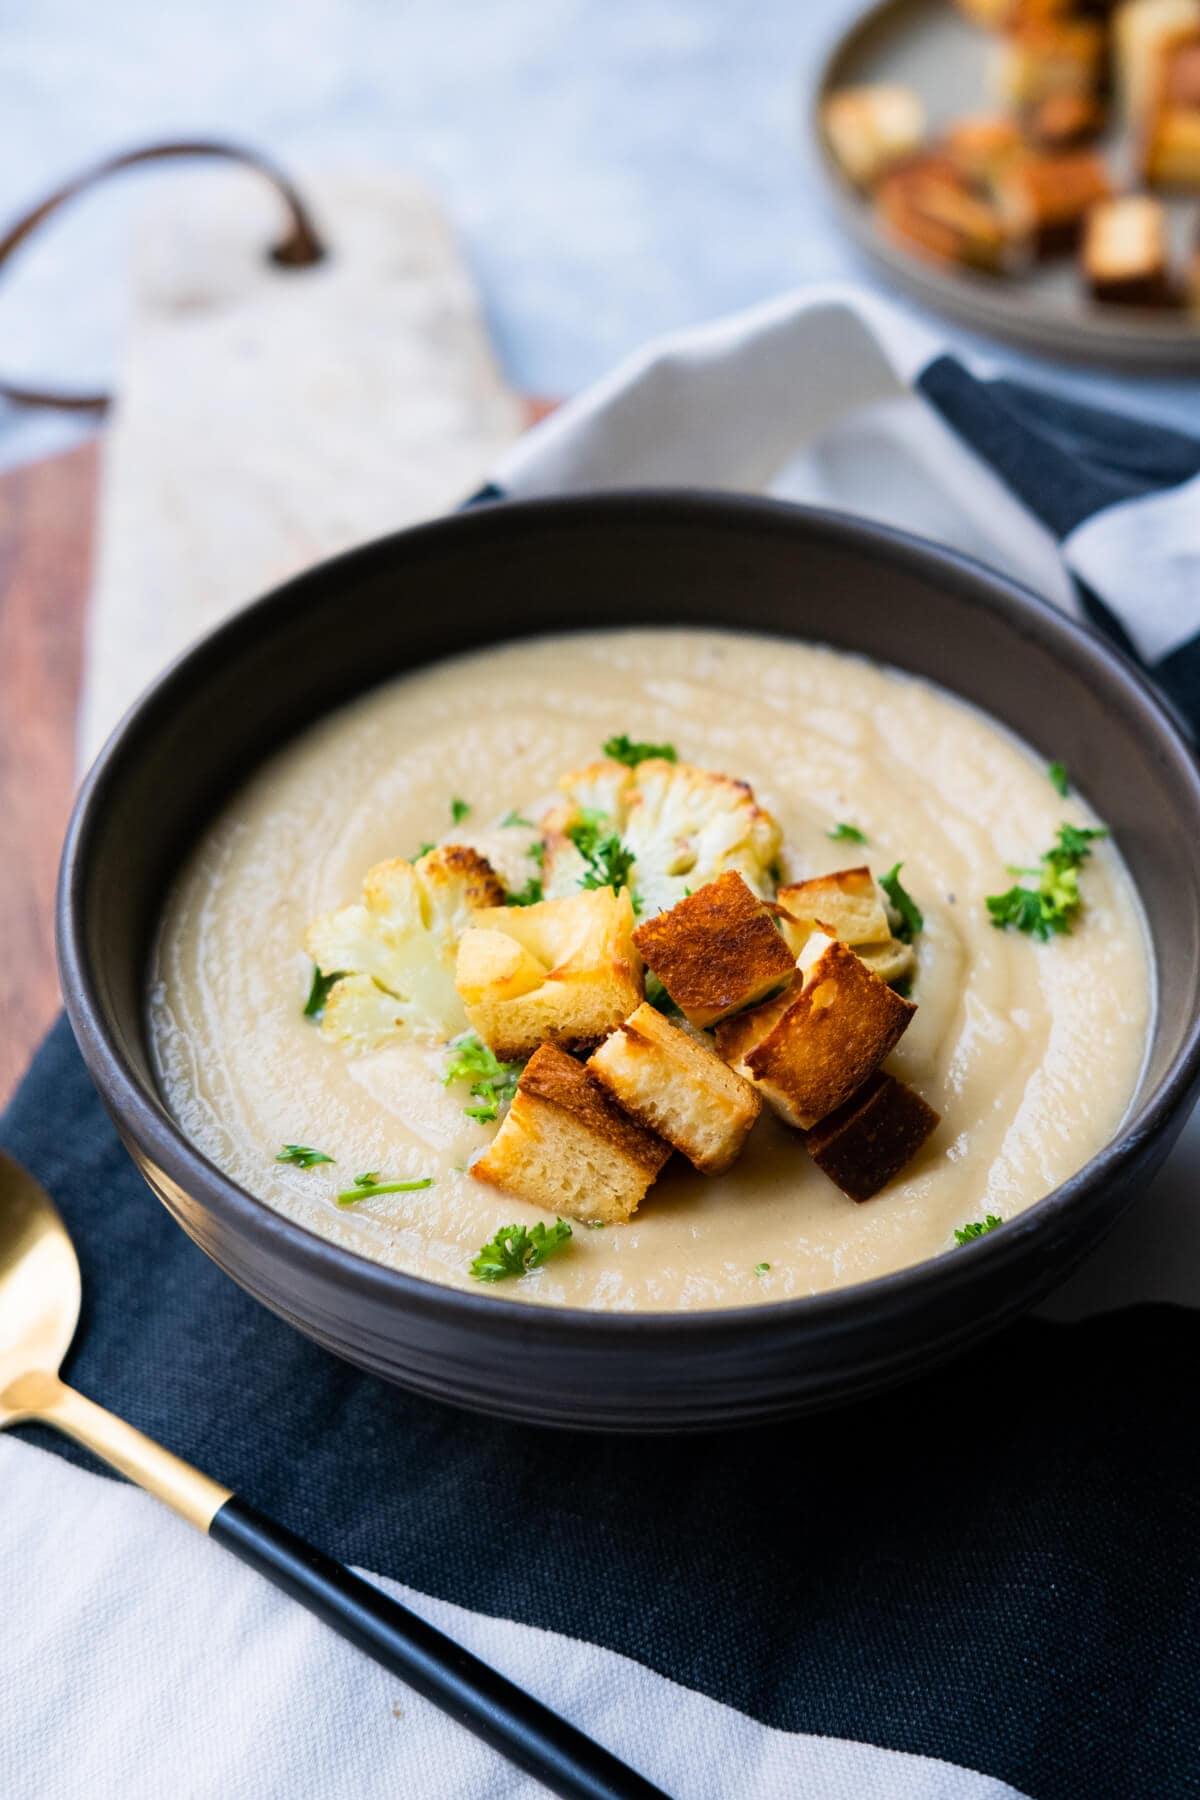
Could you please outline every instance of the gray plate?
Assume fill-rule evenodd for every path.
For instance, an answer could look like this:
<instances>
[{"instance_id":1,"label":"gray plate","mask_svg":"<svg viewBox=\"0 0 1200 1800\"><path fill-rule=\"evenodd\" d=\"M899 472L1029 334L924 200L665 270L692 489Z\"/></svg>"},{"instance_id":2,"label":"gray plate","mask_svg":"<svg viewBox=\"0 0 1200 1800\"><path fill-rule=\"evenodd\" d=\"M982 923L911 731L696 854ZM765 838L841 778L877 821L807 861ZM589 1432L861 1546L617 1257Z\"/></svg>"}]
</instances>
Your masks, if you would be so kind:
<instances>
[{"instance_id":1,"label":"gray plate","mask_svg":"<svg viewBox=\"0 0 1200 1800\"><path fill-rule=\"evenodd\" d=\"M996 110L989 79L994 37L961 17L947 0L879 0L841 37L821 69L810 102L810 120L820 159L842 220L857 242L904 288L931 307L976 328L1053 355L1107 365L1151 369L1200 369L1200 321L1193 316L1095 304L1086 296L1072 258L1061 258L1025 277L994 277L940 267L902 249L878 229L869 203L843 175L820 126L821 105L833 88L882 80L904 82L923 97L933 133L959 116ZM1170 202L1171 226L1177 249L1195 240L1197 208L1194 202ZM1118 185L1127 176L1129 145L1114 135L1103 144Z\"/></svg>"}]
</instances>

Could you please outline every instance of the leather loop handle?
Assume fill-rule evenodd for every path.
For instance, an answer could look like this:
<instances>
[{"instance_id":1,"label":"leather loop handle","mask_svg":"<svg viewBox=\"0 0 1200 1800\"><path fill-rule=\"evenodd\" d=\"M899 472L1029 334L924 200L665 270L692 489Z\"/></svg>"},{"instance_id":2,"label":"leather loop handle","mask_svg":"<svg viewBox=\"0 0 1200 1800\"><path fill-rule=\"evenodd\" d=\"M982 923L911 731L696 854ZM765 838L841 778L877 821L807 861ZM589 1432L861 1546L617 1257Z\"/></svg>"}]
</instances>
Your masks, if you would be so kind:
<instances>
[{"instance_id":1,"label":"leather loop handle","mask_svg":"<svg viewBox=\"0 0 1200 1800\"><path fill-rule=\"evenodd\" d=\"M200 139L159 143L110 156L73 177L22 216L0 238L0 268L41 223L71 199L114 174L137 165L178 158L205 157L226 160L258 171L275 187L288 214L286 231L269 252L271 260L286 268L304 268L323 260L326 252L309 213L292 183L268 158L256 151L217 140ZM103 416L112 398L106 393L79 393L37 390L0 378L0 397L17 406L45 407Z\"/></svg>"}]
</instances>

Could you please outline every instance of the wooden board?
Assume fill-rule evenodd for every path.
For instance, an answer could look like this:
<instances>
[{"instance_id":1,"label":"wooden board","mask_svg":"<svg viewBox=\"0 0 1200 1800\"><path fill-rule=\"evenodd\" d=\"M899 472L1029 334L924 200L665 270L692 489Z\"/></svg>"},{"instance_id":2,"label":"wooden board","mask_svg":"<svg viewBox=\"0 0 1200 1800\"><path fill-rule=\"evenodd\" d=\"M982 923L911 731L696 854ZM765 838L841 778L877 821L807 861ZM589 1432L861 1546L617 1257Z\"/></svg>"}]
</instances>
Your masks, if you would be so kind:
<instances>
[{"instance_id":1,"label":"wooden board","mask_svg":"<svg viewBox=\"0 0 1200 1800\"><path fill-rule=\"evenodd\" d=\"M90 578L98 451L93 442L77 450L0 476L0 1025L0 1107L8 1098L59 1006L53 942L53 899L59 850L74 786L75 721L79 692L84 614Z\"/></svg>"},{"instance_id":2,"label":"wooden board","mask_svg":"<svg viewBox=\"0 0 1200 1800\"><path fill-rule=\"evenodd\" d=\"M54 955L53 904L58 858L74 787L76 728L86 604L90 581L100 443L98 439L74 451L0 476L0 1109L6 1103L60 1005ZM529 398L524 404L529 424L546 415L554 402Z\"/></svg>"}]
</instances>

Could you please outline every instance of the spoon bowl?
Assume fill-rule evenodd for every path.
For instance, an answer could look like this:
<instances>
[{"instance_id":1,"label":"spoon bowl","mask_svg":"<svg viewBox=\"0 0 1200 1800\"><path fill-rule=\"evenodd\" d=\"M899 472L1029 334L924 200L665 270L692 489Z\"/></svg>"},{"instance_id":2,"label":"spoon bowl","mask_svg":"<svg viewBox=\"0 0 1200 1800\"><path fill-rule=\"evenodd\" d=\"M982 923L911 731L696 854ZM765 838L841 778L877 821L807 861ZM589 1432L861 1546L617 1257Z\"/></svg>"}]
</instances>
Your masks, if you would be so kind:
<instances>
[{"instance_id":1,"label":"spoon bowl","mask_svg":"<svg viewBox=\"0 0 1200 1800\"><path fill-rule=\"evenodd\" d=\"M76 1332L81 1302L81 1279L77 1258L64 1222L43 1188L17 1163L0 1152L0 1429L29 1414L33 1397L28 1391L30 1378L56 1374Z\"/></svg>"}]
</instances>

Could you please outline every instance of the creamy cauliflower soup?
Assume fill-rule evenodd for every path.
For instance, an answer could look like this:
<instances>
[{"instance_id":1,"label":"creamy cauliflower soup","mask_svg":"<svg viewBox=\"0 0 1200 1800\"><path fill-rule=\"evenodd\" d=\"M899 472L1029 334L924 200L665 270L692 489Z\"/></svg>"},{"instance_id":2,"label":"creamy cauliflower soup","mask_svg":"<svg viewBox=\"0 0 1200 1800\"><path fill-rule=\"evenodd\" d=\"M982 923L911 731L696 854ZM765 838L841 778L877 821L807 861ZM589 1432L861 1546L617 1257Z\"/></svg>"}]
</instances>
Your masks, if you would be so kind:
<instances>
[{"instance_id":1,"label":"creamy cauliflower soup","mask_svg":"<svg viewBox=\"0 0 1200 1800\"><path fill-rule=\"evenodd\" d=\"M148 1015L161 1091L187 1136L235 1181L299 1224L366 1257L441 1283L544 1304L647 1311L725 1307L812 1294L914 1264L1008 1221L1082 1166L1113 1135L1135 1090L1152 1014L1153 974L1137 898L1117 850L1068 781L993 721L931 684L829 649L734 633L658 629L539 638L459 658L389 682L307 730L252 776L206 832L170 895L153 960Z\"/></svg>"}]
</instances>

